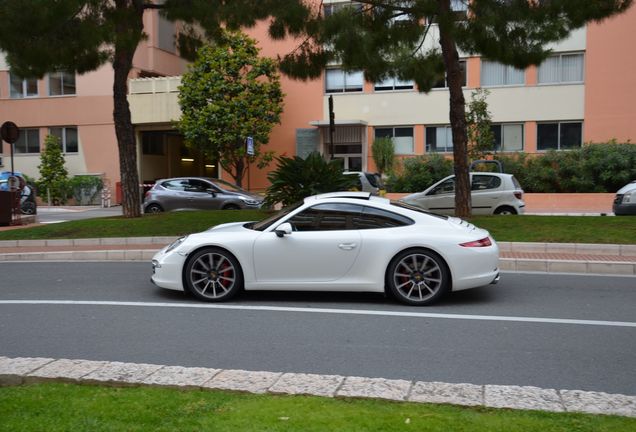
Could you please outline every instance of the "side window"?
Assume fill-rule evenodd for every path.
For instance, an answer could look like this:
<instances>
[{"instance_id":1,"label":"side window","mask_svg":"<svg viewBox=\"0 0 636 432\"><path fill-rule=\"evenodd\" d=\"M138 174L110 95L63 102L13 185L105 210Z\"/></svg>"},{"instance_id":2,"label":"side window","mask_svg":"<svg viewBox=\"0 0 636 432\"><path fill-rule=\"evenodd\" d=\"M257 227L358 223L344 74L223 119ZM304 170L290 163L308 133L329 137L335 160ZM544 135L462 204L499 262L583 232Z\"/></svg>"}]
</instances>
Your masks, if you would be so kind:
<instances>
[{"instance_id":1,"label":"side window","mask_svg":"<svg viewBox=\"0 0 636 432\"><path fill-rule=\"evenodd\" d=\"M170 180L172 181L167 181L162 183L161 185L165 188L170 190L179 191L184 191L188 185L188 184L187 180Z\"/></svg>"},{"instance_id":2,"label":"side window","mask_svg":"<svg viewBox=\"0 0 636 432\"><path fill-rule=\"evenodd\" d=\"M289 221L296 231L321 231L344 230L354 229L354 218L359 217L362 212L362 206L353 204L339 203L330 203L328 204L320 204L307 209L292 217Z\"/></svg>"},{"instance_id":3,"label":"side window","mask_svg":"<svg viewBox=\"0 0 636 432\"><path fill-rule=\"evenodd\" d=\"M429 194L429 195L433 195L450 194L455 192L455 180L456 179L452 178L443 182L433 189Z\"/></svg>"},{"instance_id":4,"label":"side window","mask_svg":"<svg viewBox=\"0 0 636 432\"><path fill-rule=\"evenodd\" d=\"M498 176L484 175L473 175L472 181L471 190L476 191L491 189L497 189L501 184L501 180Z\"/></svg>"},{"instance_id":5,"label":"side window","mask_svg":"<svg viewBox=\"0 0 636 432\"><path fill-rule=\"evenodd\" d=\"M353 218L353 227L356 229L365 229L388 228L410 225L414 223L412 220L401 215L380 209L364 206L362 214Z\"/></svg>"},{"instance_id":6,"label":"side window","mask_svg":"<svg viewBox=\"0 0 636 432\"><path fill-rule=\"evenodd\" d=\"M189 183L187 188L186 191L191 192L205 192L212 187L210 184L204 181L197 179L191 179L187 182Z\"/></svg>"}]
</instances>

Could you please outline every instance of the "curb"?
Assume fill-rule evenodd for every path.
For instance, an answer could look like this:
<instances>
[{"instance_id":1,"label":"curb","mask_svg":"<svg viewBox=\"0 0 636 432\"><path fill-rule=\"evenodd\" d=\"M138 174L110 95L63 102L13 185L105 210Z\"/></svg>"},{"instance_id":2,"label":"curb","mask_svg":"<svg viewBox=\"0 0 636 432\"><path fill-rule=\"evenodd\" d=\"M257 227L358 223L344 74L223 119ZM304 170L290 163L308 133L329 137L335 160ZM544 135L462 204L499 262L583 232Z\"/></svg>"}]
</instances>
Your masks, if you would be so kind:
<instances>
[{"instance_id":1,"label":"curb","mask_svg":"<svg viewBox=\"0 0 636 432\"><path fill-rule=\"evenodd\" d=\"M347 376L218 369L100 361L41 358L16 358L0 357L0 387L53 381L83 384L95 384L121 386L157 386L187 389L240 391L261 394L309 395L334 398L343 397L381 399L405 402L447 404L481 407L613 415L636 417L636 396L576 390L561 390L524 386L483 385L414 381Z\"/></svg>"}]
</instances>

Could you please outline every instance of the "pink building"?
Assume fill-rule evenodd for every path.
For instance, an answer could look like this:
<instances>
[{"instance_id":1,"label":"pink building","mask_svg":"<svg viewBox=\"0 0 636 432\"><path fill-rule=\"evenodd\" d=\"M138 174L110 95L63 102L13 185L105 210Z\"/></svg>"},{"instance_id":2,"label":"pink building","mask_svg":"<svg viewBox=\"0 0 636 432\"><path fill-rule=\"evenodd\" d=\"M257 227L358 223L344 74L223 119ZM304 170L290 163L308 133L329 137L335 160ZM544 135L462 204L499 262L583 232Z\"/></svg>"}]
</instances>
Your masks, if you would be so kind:
<instances>
[{"instance_id":1,"label":"pink building","mask_svg":"<svg viewBox=\"0 0 636 432\"><path fill-rule=\"evenodd\" d=\"M549 149L566 150L591 142L636 140L636 89L630 83L636 64L631 44L636 40L636 6L623 15L576 30L566 39L552 45L553 55L539 67L518 70L472 56L463 56L466 100L476 88L487 88L490 93L488 100L499 151L540 153ZM451 156L452 150L448 113L448 91L443 81L428 94L420 94L412 83L390 80L380 83L365 82L361 73L345 72L335 64L328 68L320 79L308 83L283 78L283 90L286 96L282 123L273 129L268 147L280 155L304 155L313 150L330 153L325 132L328 121L328 97L333 96L336 116L335 157L341 158L346 169L375 171L369 147L376 137L392 136L399 156L406 157L435 152ZM11 120L27 130L16 159L16 169L37 177L38 153L47 132L56 133L65 139L67 164L71 174L102 173L113 183L119 180L117 149L112 118L112 71L109 66L84 76L70 77L54 75L34 83L13 80L6 65L0 61L0 120ZM172 36L174 27L149 11L145 17L150 39L138 49L135 59L136 69L129 83L132 118L137 133L140 179L144 182L180 175L217 175L228 178L214 163L188 151L172 123L180 117L177 94L185 64L175 53ZM297 41L273 42L268 38L265 24L247 32L261 43L262 55L271 56L288 52L297 46ZM250 171L250 189L262 189L267 186L266 170L260 171L253 167ZM436 31L432 28L424 47L435 47ZM8 148L5 144L4 153L4 169L8 168ZM324 0L326 8L343 1Z\"/></svg>"}]
</instances>

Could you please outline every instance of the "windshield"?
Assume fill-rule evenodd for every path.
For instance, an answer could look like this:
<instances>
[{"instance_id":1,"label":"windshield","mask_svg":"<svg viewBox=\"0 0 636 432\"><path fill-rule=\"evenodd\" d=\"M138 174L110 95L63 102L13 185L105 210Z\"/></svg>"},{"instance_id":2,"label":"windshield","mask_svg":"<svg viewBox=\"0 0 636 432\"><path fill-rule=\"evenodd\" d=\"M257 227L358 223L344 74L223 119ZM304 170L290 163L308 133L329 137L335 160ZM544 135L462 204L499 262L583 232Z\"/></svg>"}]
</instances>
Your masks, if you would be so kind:
<instances>
[{"instance_id":1,"label":"windshield","mask_svg":"<svg viewBox=\"0 0 636 432\"><path fill-rule=\"evenodd\" d=\"M299 202L284 208L270 216L258 222L251 223L246 225L245 227L254 230L263 231L272 225L278 220L282 218L296 209L301 206L304 202Z\"/></svg>"},{"instance_id":2,"label":"windshield","mask_svg":"<svg viewBox=\"0 0 636 432\"><path fill-rule=\"evenodd\" d=\"M223 189L229 191L237 192L241 192L245 193L246 191L236 185L223 180L214 178L209 180L211 181L219 186Z\"/></svg>"}]
</instances>

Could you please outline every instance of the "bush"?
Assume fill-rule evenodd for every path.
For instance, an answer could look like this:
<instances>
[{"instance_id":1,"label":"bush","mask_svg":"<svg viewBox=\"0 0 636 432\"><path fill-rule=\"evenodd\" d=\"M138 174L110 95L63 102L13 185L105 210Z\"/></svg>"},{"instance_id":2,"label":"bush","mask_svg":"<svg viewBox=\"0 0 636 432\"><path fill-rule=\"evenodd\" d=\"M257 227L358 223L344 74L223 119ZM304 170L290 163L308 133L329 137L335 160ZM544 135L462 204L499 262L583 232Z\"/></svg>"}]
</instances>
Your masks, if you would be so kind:
<instances>
[{"instance_id":1,"label":"bush","mask_svg":"<svg viewBox=\"0 0 636 432\"><path fill-rule=\"evenodd\" d=\"M65 161L59 138L49 134L46 138L44 151L40 155L40 159L41 163L38 167L40 174L40 178L37 183L37 187L41 195L45 201L50 198L55 205L65 204L68 198L68 181L68 172L65 166Z\"/></svg>"},{"instance_id":2,"label":"bush","mask_svg":"<svg viewBox=\"0 0 636 432\"><path fill-rule=\"evenodd\" d=\"M401 168L398 173L393 173L389 178L387 182L387 190L390 192L400 192L409 193L422 191L430 186L434 183L453 173L453 162L438 154L431 154L431 155L411 157L403 160Z\"/></svg>"},{"instance_id":3,"label":"bush","mask_svg":"<svg viewBox=\"0 0 636 432\"><path fill-rule=\"evenodd\" d=\"M542 155L530 156L523 153L512 155L497 155L496 158L502 162L505 172L513 174L519 181L526 192L549 193L573 193L614 192L630 181L636 179L636 145L627 143L621 144L612 141L608 143L594 144L586 144L580 149L565 151L557 151L551 150Z\"/></svg>"},{"instance_id":4,"label":"bush","mask_svg":"<svg viewBox=\"0 0 636 432\"><path fill-rule=\"evenodd\" d=\"M102 179L98 176L86 175L77 175L70 180L69 185L75 200L78 205L94 205L98 204L101 198L100 193L103 187Z\"/></svg>"},{"instance_id":5,"label":"bush","mask_svg":"<svg viewBox=\"0 0 636 432\"><path fill-rule=\"evenodd\" d=\"M308 196L321 193L350 190L358 181L358 176L343 175L340 160L335 160L327 162L319 153L313 152L305 159L298 156L292 158L284 157L277 158L278 168L267 175L271 184L266 191L266 205L274 205L281 202L284 206L300 201Z\"/></svg>"}]
</instances>

